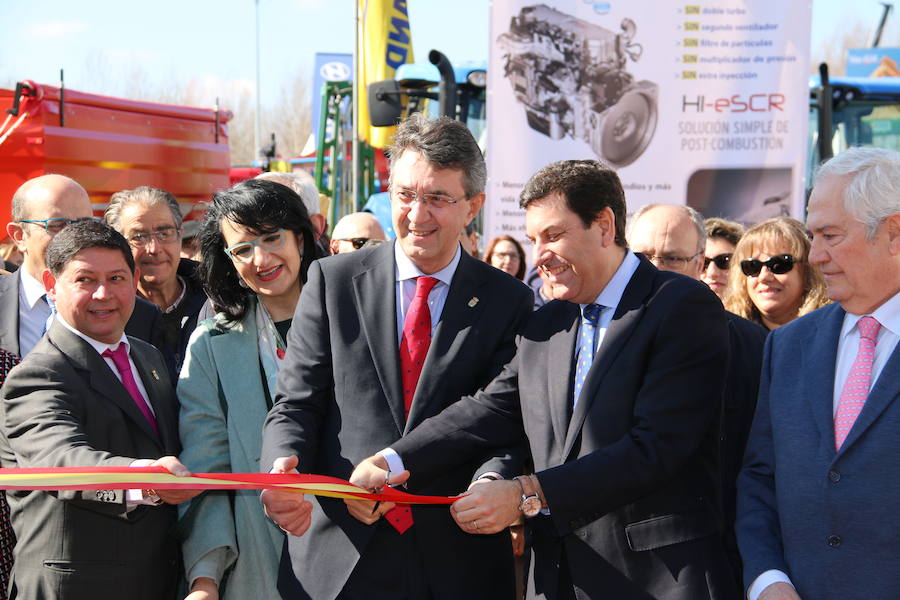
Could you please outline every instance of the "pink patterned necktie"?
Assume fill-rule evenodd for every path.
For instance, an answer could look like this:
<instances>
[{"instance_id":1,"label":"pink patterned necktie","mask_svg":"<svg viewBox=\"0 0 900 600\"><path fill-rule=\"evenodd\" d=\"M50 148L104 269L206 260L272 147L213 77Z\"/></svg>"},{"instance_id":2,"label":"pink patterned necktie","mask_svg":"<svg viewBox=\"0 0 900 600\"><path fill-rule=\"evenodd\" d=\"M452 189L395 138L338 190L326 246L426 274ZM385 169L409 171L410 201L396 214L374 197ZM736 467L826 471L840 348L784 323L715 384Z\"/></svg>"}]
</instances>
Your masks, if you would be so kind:
<instances>
[{"instance_id":1,"label":"pink patterned necktie","mask_svg":"<svg viewBox=\"0 0 900 600\"><path fill-rule=\"evenodd\" d=\"M432 323L428 302L428 296L439 280L435 278L421 276L416 279L416 293L406 312L399 354L400 354L401 377L404 402L404 415L407 419L431 340ZM400 503L385 513L385 519L402 535L413 525L413 519L409 505Z\"/></svg>"},{"instance_id":2,"label":"pink patterned necktie","mask_svg":"<svg viewBox=\"0 0 900 600\"><path fill-rule=\"evenodd\" d=\"M859 319L857 325L860 335L858 351L842 390L834 420L835 442L835 447L838 451L849 433L865 403L870 389L872 369L875 356L876 339L881 325L874 317L866 316Z\"/></svg>"},{"instance_id":3,"label":"pink patterned necktie","mask_svg":"<svg viewBox=\"0 0 900 600\"><path fill-rule=\"evenodd\" d=\"M130 395L141 412L147 420L158 437L160 434L156 420L146 401L141 394L138 387L133 374L127 353L126 346L124 343L120 343L115 351L108 349L101 354L104 358L110 358L115 365L121 377L122 383Z\"/></svg>"}]
</instances>

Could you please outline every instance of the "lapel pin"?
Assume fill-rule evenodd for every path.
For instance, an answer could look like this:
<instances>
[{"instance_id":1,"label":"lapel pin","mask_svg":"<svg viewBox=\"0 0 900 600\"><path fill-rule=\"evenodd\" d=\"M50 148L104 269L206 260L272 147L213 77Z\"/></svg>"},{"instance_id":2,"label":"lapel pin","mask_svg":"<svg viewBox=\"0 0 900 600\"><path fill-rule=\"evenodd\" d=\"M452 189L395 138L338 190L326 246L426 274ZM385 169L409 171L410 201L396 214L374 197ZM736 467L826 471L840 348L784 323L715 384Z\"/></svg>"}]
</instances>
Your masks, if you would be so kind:
<instances>
[{"instance_id":1,"label":"lapel pin","mask_svg":"<svg viewBox=\"0 0 900 600\"><path fill-rule=\"evenodd\" d=\"M155 380L159 381L160 379L160 378L156 370L155 369L151 369L151 373Z\"/></svg>"},{"instance_id":2,"label":"lapel pin","mask_svg":"<svg viewBox=\"0 0 900 600\"><path fill-rule=\"evenodd\" d=\"M479 301L479 297L473 297L468 301L468 306L471 308L475 307Z\"/></svg>"}]
</instances>

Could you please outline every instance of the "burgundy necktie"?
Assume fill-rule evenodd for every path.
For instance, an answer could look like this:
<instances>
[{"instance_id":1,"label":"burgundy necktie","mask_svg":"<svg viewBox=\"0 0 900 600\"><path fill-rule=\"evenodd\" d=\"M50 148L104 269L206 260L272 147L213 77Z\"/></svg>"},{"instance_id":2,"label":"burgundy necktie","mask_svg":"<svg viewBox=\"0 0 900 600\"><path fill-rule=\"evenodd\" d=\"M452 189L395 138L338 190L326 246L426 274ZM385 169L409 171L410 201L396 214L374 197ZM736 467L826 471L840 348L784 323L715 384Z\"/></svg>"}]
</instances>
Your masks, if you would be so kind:
<instances>
[{"instance_id":1,"label":"burgundy necktie","mask_svg":"<svg viewBox=\"0 0 900 600\"><path fill-rule=\"evenodd\" d=\"M130 395L141 412L147 420L158 437L160 434L156 420L147 403L140 392L134 377L130 364L125 343L120 343L115 351L107 349L100 355L106 358L110 358L115 365L121 377L122 383Z\"/></svg>"},{"instance_id":2,"label":"burgundy necktie","mask_svg":"<svg viewBox=\"0 0 900 600\"><path fill-rule=\"evenodd\" d=\"M434 278L425 276L416 278L416 290L415 295L406 313L400 347L400 361L404 408L404 417L408 418L415 391L430 344L432 327L430 311L428 305L428 297L431 290L439 281ZM398 504L395 508L384 514L388 521L401 535L414 524L409 504Z\"/></svg>"},{"instance_id":3,"label":"burgundy necktie","mask_svg":"<svg viewBox=\"0 0 900 600\"><path fill-rule=\"evenodd\" d=\"M866 401L871 386L871 375L874 361L877 335L881 325L876 319L870 316L860 318L857 325L860 335L860 339L857 355L852 365L839 398L837 410L834 419L835 447L838 451L852 428Z\"/></svg>"}]
</instances>

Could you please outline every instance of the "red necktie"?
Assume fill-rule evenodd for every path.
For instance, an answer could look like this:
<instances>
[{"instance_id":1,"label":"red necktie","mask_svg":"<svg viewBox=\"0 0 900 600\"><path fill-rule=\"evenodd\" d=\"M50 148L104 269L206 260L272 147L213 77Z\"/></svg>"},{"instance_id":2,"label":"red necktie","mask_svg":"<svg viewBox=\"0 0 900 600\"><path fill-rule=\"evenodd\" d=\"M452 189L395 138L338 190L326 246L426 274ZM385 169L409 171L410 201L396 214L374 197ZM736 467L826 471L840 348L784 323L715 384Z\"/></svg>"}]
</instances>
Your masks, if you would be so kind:
<instances>
[{"instance_id":1,"label":"red necktie","mask_svg":"<svg viewBox=\"0 0 900 600\"><path fill-rule=\"evenodd\" d=\"M430 344L432 327L430 311L428 305L428 297L431 290L439 282L434 277L417 277L415 295L406 313L400 347L400 360L404 407L404 417L408 418L415 391ZM413 525L413 519L409 505L399 503L395 508L384 514L388 521L401 535Z\"/></svg>"},{"instance_id":2,"label":"red necktie","mask_svg":"<svg viewBox=\"0 0 900 600\"><path fill-rule=\"evenodd\" d=\"M110 358L115 365L121 377L122 383L130 395L141 412L147 420L158 437L160 434L156 420L146 401L141 394L134 378L127 353L126 346L124 343L120 343L115 351L108 349L101 354L104 358Z\"/></svg>"}]
</instances>

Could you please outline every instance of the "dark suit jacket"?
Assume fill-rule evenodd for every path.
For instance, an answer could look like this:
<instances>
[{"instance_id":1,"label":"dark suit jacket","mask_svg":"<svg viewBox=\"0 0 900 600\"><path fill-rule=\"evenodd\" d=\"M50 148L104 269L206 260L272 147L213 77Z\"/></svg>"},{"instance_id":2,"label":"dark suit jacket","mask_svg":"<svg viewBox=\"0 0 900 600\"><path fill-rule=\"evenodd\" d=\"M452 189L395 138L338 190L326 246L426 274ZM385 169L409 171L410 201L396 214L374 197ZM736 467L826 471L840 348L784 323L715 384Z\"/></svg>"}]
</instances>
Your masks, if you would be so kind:
<instances>
[{"instance_id":1,"label":"dark suit jacket","mask_svg":"<svg viewBox=\"0 0 900 600\"><path fill-rule=\"evenodd\" d=\"M685 276L661 272L644 259L628 284L594 360L571 418L574 349L580 320L579 305L555 300L533 314L518 342L517 356L484 391L457 403L392 445L412 474L410 481L450 467L493 444L508 444L527 434L535 468L552 514L533 518L533 554L528 585L529 598L557 598L562 553L578 598L695 600L726 597L733 584L721 547L718 496L718 424L728 351L727 321L719 299L704 285Z\"/></svg>"},{"instance_id":2,"label":"dark suit jacket","mask_svg":"<svg viewBox=\"0 0 900 600\"><path fill-rule=\"evenodd\" d=\"M185 357L188 343L191 335L196 328L198 321L198 315L207 303L207 297L197 276L197 262L186 258L181 258L176 273L183 278L186 284L186 288L183 304L177 312L181 315L180 334L174 346L167 344L164 335L160 334L158 348L163 354L169 370L171 380L176 383ZM162 315L160 323L166 318Z\"/></svg>"},{"instance_id":3,"label":"dark suit jacket","mask_svg":"<svg viewBox=\"0 0 900 600\"><path fill-rule=\"evenodd\" d=\"M789 575L801 598L821 600L852 598L896 598L900 592L900 573L895 564L900 551L900 520L896 511L900 492L900 345L893 353L871 390L865 405L839 452L834 449L833 408L834 373L839 335L845 313L838 303L817 310L770 333L766 344L758 405L738 486L737 537L744 563L744 581L749 586L764 570L779 569Z\"/></svg>"},{"instance_id":4,"label":"dark suit jacket","mask_svg":"<svg viewBox=\"0 0 900 600\"><path fill-rule=\"evenodd\" d=\"M91 346L57 322L22 363L11 371L0 393L0 460L4 467L126 466L136 459L178 454L177 403L160 353L151 346L131 338L131 352L155 412L162 439L158 438L112 370ZM144 599L173 598L179 548L168 532L177 517L174 506L139 506L126 513L125 491L10 492L8 496L17 540L11 588L13 598L41 600L103 599L138 598Z\"/></svg>"},{"instance_id":5,"label":"dark suit jacket","mask_svg":"<svg viewBox=\"0 0 900 600\"><path fill-rule=\"evenodd\" d=\"M19 340L19 297L20 281L18 273L12 273L7 275L0 275L0 347L17 355L20 355ZM126 325L125 332L128 336L136 338L156 346L160 345L162 332L162 320L161 313L155 305L141 298L137 298L132 315Z\"/></svg>"},{"instance_id":6,"label":"dark suit jacket","mask_svg":"<svg viewBox=\"0 0 900 600\"><path fill-rule=\"evenodd\" d=\"M323 259L312 263L289 335L287 356L279 374L275 404L265 423L261 464L268 467L277 456L299 455L301 471L348 478L357 462L386 447L459 398L487 384L514 353L514 335L531 310L533 299L530 290L516 279L463 253L456 271L418 383L408 421L404 424L395 298L395 264L393 243ZM446 507L413 507L415 526L404 535L416 537L436 597L502 599L514 596L510 535L469 536L454 524ZM345 584L361 553L378 553L379 548L366 546L377 526L389 527L383 520L374 526L366 526L350 516L342 500L316 499L311 529L302 538L288 536L293 573L280 573L290 597L334 598ZM476 475L491 470L511 477L522 473L521 457L501 451L491 460L486 453L437 474L427 482L409 487L413 493L452 495L464 491Z\"/></svg>"}]
</instances>

